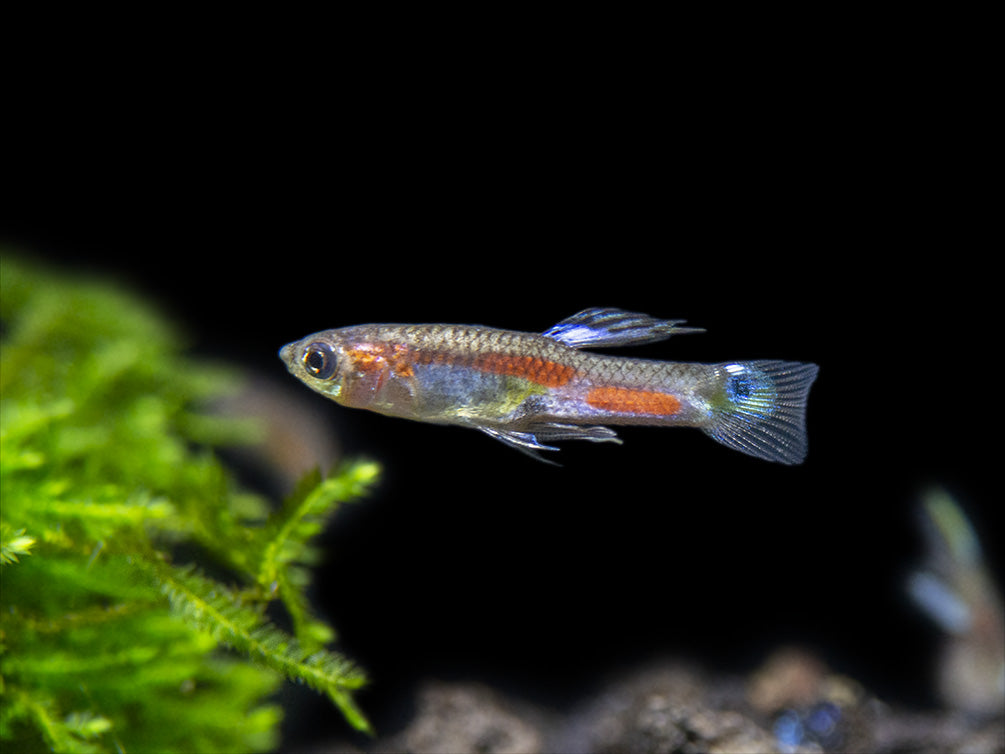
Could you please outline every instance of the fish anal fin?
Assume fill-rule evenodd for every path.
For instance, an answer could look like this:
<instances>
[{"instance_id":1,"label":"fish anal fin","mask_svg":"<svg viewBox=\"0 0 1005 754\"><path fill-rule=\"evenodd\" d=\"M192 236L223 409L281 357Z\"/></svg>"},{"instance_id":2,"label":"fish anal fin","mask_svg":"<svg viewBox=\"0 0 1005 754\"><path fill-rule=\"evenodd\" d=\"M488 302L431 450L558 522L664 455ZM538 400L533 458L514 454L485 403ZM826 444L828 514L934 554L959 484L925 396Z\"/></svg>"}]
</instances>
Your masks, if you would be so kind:
<instances>
[{"instance_id":1,"label":"fish anal fin","mask_svg":"<svg viewBox=\"0 0 1005 754\"><path fill-rule=\"evenodd\" d=\"M621 443L615 432L607 427L591 425L585 426L548 422L543 422L529 426L526 431L520 431L480 425L475 427L488 435L542 462L554 465L560 465L538 454L538 450L556 451L560 449L543 443L565 440L585 440L593 442L610 442Z\"/></svg>"},{"instance_id":2,"label":"fish anal fin","mask_svg":"<svg viewBox=\"0 0 1005 754\"><path fill-rule=\"evenodd\" d=\"M600 347L616 347L657 342L678 334L704 332L701 328L679 327L685 320L661 320L642 313L630 312L614 308L597 307L584 310L561 321L542 334L547 337L573 348Z\"/></svg>"},{"instance_id":3,"label":"fish anal fin","mask_svg":"<svg viewBox=\"0 0 1005 754\"><path fill-rule=\"evenodd\" d=\"M566 440L584 440L594 442L613 442L617 444L623 443L614 430L604 426L594 425L580 425L551 422L530 425L530 430L536 438L550 442Z\"/></svg>"}]
</instances>

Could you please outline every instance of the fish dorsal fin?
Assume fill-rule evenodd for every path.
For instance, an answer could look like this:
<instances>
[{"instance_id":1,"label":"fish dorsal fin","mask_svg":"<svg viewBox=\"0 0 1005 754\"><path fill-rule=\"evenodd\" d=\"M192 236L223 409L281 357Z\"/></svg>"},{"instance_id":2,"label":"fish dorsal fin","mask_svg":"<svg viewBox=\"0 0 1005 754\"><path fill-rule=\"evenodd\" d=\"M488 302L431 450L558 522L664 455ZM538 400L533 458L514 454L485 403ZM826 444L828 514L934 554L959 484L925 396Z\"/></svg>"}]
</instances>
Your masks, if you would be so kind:
<instances>
[{"instance_id":1,"label":"fish dorsal fin","mask_svg":"<svg viewBox=\"0 0 1005 754\"><path fill-rule=\"evenodd\" d=\"M677 327L685 320L660 320L645 314L610 308L598 307L584 310L561 321L542 334L572 348L597 347L616 347L661 341L677 334L704 332L702 328Z\"/></svg>"}]
</instances>

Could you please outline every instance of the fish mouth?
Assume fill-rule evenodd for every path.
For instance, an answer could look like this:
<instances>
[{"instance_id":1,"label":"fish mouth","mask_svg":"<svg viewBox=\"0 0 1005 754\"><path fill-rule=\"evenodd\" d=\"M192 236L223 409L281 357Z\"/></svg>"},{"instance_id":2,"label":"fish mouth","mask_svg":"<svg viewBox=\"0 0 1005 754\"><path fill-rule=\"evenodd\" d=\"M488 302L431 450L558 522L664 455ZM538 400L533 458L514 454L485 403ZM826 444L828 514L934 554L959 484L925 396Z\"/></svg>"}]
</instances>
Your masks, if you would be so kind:
<instances>
[{"instance_id":1,"label":"fish mouth","mask_svg":"<svg viewBox=\"0 0 1005 754\"><path fill-rule=\"evenodd\" d=\"M288 367L292 367L295 354L295 349L296 343L288 343L279 349L279 357Z\"/></svg>"}]
</instances>

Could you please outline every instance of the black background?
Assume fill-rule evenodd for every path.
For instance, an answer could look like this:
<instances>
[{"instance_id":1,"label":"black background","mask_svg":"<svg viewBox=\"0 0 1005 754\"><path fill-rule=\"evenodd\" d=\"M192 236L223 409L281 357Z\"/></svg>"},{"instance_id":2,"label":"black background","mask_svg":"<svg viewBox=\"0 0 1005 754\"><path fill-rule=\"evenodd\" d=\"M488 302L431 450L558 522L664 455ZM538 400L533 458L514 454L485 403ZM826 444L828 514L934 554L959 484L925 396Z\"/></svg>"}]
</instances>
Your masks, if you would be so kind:
<instances>
[{"instance_id":1,"label":"black background","mask_svg":"<svg viewBox=\"0 0 1005 754\"><path fill-rule=\"evenodd\" d=\"M231 359L285 379L277 348L316 330L366 322L464 322L537 332L588 306L614 306L687 321L708 331L632 350L631 355L683 361L783 358L820 364L808 412L810 455L801 467L784 467L742 456L691 430L624 429L624 446L567 444L558 469L539 464L481 435L348 410L316 396L316 409L334 424L348 453L378 459L386 470L374 496L341 512L328 535L315 601L339 630L339 647L368 670L374 682L360 700L381 731L398 724L411 683L427 677L479 679L558 706L578 697L620 668L667 654L738 673L750 670L779 644L800 643L893 702L931 705L929 676L940 636L905 598L903 580L924 555L916 518L919 494L933 483L947 487L972 517L999 577L1000 350L997 255L982 233L990 203L981 184L983 149L971 135L982 119L973 102L942 81L935 109L926 86L850 85L836 69L779 80L731 69L706 80L659 89L607 78L599 68L573 86L559 75L513 90L500 70L447 86L407 70L385 72L380 88L348 76L326 92L291 81L213 79L190 93L69 98L57 119L18 152L25 164L4 206L2 237L35 258L122 277L181 322L199 353ZM345 731L322 698L291 691L300 738Z\"/></svg>"}]
</instances>

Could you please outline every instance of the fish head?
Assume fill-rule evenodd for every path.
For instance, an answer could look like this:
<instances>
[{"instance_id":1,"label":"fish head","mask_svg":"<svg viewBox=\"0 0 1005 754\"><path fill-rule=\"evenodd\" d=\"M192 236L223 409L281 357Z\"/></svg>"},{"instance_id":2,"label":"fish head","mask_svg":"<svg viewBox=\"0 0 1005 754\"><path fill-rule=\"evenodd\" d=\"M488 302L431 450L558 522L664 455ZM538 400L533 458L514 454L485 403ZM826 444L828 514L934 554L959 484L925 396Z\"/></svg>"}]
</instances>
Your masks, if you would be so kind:
<instances>
[{"instance_id":1,"label":"fish head","mask_svg":"<svg viewBox=\"0 0 1005 754\"><path fill-rule=\"evenodd\" d=\"M290 373L313 390L339 402L344 393L347 373L347 362L343 340L338 330L329 330L311 334L300 340L286 344L279 350L279 357L285 364Z\"/></svg>"},{"instance_id":2,"label":"fish head","mask_svg":"<svg viewBox=\"0 0 1005 754\"><path fill-rule=\"evenodd\" d=\"M278 354L291 373L313 390L345 406L368 409L383 413L400 414L410 403L410 390L403 384L411 374L411 369L396 346L371 327L361 326L322 331L283 346Z\"/></svg>"}]
</instances>

